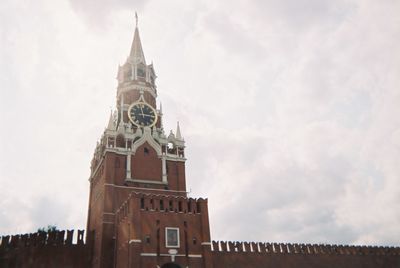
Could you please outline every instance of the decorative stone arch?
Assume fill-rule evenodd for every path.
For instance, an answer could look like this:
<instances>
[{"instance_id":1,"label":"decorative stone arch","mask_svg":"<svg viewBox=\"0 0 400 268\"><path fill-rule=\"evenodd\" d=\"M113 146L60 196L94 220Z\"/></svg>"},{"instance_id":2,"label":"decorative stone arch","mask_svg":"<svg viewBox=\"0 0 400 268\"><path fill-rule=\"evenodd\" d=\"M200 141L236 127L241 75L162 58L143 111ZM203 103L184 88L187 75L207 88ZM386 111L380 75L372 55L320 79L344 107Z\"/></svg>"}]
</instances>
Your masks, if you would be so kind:
<instances>
[{"instance_id":1,"label":"decorative stone arch","mask_svg":"<svg viewBox=\"0 0 400 268\"><path fill-rule=\"evenodd\" d=\"M181 266L175 263L169 262L171 263L165 263L165 264L160 267L162 268L181 268Z\"/></svg>"},{"instance_id":2,"label":"decorative stone arch","mask_svg":"<svg viewBox=\"0 0 400 268\"><path fill-rule=\"evenodd\" d=\"M132 150L133 153L136 153L136 150L142 145L147 142L157 153L158 156L161 156L162 154L161 146L155 141L151 134L151 130L149 127L145 127L144 130L144 132L141 138L138 139L134 144Z\"/></svg>"}]
</instances>

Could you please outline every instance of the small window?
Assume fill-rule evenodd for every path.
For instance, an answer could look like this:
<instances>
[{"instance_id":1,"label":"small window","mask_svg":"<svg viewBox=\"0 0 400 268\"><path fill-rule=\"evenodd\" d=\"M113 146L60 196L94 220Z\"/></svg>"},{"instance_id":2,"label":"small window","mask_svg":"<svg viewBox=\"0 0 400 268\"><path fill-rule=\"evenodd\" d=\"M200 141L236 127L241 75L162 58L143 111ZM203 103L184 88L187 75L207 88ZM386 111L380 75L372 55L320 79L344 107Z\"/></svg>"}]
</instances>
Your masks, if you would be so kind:
<instances>
[{"instance_id":1,"label":"small window","mask_svg":"<svg viewBox=\"0 0 400 268\"><path fill-rule=\"evenodd\" d=\"M169 248L178 248L180 247L179 238L179 228L167 227L166 228L166 235L165 233L166 247Z\"/></svg>"},{"instance_id":2,"label":"small window","mask_svg":"<svg viewBox=\"0 0 400 268\"><path fill-rule=\"evenodd\" d=\"M197 244L197 240L195 236L193 239L193 245L196 245Z\"/></svg>"},{"instance_id":3,"label":"small window","mask_svg":"<svg viewBox=\"0 0 400 268\"><path fill-rule=\"evenodd\" d=\"M141 197L140 202L141 209L144 209L144 198L142 198Z\"/></svg>"},{"instance_id":4,"label":"small window","mask_svg":"<svg viewBox=\"0 0 400 268\"><path fill-rule=\"evenodd\" d=\"M150 235L146 235L145 238L145 242L149 244L150 242Z\"/></svg>"},{"instance_id":5,"label":"small window","mask_svg":"<svg viewBox=\"0 0 400 268\"><path fill-rule=\"evenodd\" d=\"M182 212L182 201L179 201L178 204L178 211L181 212Z\"/></svg>"},{"instance_id":6,"label":"small window","mask_svg":"<svg viewBox=\"0 0 400 268\"><path fill-rule=\"evenodd\" d=\"M160 210L164 210L164 204L163 200L160 200Z\"/></svg>"},{"instance_id":7,"label":"small window","mask_svg":"<svg viewBox=\"0 0 400 268\"><path fill-rule=\"evenodd\" d=\"M149 155L149 149L146 147L144 147L144 155Z\"/></svg>"}]
</instances>

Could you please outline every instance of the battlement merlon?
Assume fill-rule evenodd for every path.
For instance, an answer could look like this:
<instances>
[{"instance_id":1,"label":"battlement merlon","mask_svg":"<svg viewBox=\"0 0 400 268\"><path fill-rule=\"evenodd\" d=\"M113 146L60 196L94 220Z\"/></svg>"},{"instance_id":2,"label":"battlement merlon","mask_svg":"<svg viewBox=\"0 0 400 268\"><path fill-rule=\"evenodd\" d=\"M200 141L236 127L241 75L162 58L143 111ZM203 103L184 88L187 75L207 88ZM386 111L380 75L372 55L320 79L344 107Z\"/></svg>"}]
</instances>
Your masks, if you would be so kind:
<instances>
[{"instance_id":1,"label":"battlement merlon","mask_svg":"<svg viewBox=\"0 0 400 268\"><path fill-rule=\"evenodd\" d=\"M2 236L0 240L0 248L4 249L5 248L9 249L16 248L30 247L43 246L68 246L85 245L88 241L84 241L84 230L78 230L75 238L74 234L74 230L64 230L60 231L41 232L22 234Z\"/></svg>"}]
</instances>

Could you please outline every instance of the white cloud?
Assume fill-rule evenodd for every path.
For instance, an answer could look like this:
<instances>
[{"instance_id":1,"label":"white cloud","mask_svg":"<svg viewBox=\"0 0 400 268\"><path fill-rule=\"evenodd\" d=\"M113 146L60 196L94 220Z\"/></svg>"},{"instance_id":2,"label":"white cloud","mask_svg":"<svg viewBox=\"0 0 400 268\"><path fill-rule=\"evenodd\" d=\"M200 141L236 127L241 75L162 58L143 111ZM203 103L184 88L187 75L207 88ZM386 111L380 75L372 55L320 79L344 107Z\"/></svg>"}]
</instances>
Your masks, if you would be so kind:
<instances>
[{"instance_id":1,"label":"white cloud","mask_svg":"<svg viewBox=\"0 0 400 268\"><path fill-rule=\"evenodd\" d=\"M118 64L124 61L129 49L133 30L133 8L138 9L140 30L147 61L154 60L158 81L159 100L163 103L166 127L175 128L175 121L179 119L187 144L187 180L193 196L209 197L211 228L214 239L385 244L398 244L400 151L399 87L400 55L397 43L400 33L396 2L352 1L254 1L250 6L248 1L204 1L200 3L177 1L123 2L93 6L92 1L48 2L29 3L3 2L0 11L2 26L0 48L1 113L2 141L0 159L1 185L4 189L1 214L0 233L31 231L38 226L49 224L67 218L64 228L83 227L86 220L89 162L94 145L106 123L110 105L114 105L116 83L114 79ZM53 202L49 214L38 209L49 200ZM26 224L18 226L22 218Z\"/></svg>"}]
</instances>

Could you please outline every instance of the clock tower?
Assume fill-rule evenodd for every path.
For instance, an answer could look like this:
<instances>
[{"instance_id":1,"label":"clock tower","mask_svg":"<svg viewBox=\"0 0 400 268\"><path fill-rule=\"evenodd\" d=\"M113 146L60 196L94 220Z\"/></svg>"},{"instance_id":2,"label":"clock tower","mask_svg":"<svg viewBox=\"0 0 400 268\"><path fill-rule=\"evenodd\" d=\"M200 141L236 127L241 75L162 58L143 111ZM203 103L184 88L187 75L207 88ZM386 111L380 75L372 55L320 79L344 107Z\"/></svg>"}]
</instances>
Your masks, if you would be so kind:
<instances>
[{"instance_id":1,"label":"clock tower","mask_svg":"<svg viewBox=\"0 0 400 268\"><path fill-rule=\"evenodd\" d=\"M110 114L108 123L96 147L91 165L89 206L87 227L89 238L93 243L92 267L212 267L207 199L196 199L187 197L185 171L185 143L178 123L176 133L165 134L162 121L163 117L161 105L157 107L157 97L156 76L153 65L146 63L138 29L136 15L136 25L130 52L125 63L119 67L117 77L118 83L116 95L116 110Z\"/></svg>"}]
</instances>

